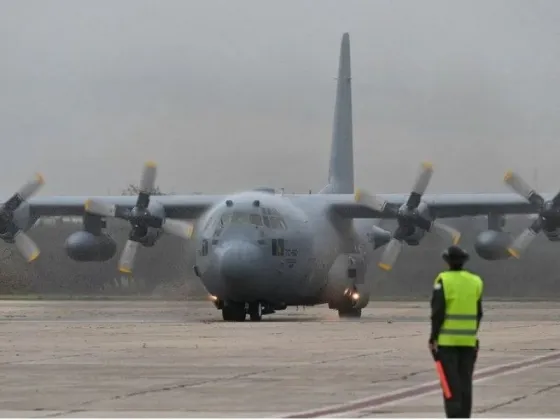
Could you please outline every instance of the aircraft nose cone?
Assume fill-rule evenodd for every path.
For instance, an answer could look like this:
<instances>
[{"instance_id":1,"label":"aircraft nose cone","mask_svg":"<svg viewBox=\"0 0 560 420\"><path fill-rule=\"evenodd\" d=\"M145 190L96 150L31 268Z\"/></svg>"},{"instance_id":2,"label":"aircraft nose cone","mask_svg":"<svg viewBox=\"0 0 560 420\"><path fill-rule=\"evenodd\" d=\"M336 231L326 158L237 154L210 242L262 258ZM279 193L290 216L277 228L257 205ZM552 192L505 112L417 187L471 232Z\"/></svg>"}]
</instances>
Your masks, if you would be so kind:
<instances>
[{"instance_id":1,"label":"aircraft nose cone","mask_svg":"<svg viewBox=\"0 0 560 420\"><path fill-rule=\"evenodd\" d=\"M235 300L243 301L247 301L261 293L263 285L263 254L261 248L251 243L238 241L227 244L224 248L219 257L219 267L220 273L224 281L228 296Z\"/></svg>"},{"instance_id":2,"label":"aircraft nose cone","mask_svg":"<svg viewBox=\"0 0 560 420\"><path fill-rule=\"evenodd\" d=\"M220 271L225 278L235 280L253 280L258 274L262 260L262 252L257 246L247 242L240 241L227 244L219 259Z\"/></svg>"}]
</instances>

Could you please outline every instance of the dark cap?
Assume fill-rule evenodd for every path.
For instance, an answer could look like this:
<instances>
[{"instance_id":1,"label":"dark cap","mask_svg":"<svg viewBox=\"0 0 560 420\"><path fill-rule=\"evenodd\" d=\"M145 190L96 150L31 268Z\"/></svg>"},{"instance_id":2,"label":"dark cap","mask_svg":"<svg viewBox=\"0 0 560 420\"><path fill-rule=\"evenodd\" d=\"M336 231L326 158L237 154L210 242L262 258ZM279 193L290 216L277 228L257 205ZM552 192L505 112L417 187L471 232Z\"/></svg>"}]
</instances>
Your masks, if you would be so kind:
<instances>
[{"instance_id":1,"label":"dark cap","mask_svg":"<svg viewBox=\"0 0 560 420\"><path fill-rule=\"evenodd\" d=\"M443 252L442 257L446 262L462 263L466 262L469 258L469 254L464 250L460 246L452 245L447 249Z\"/></svg>"}]
</instances>

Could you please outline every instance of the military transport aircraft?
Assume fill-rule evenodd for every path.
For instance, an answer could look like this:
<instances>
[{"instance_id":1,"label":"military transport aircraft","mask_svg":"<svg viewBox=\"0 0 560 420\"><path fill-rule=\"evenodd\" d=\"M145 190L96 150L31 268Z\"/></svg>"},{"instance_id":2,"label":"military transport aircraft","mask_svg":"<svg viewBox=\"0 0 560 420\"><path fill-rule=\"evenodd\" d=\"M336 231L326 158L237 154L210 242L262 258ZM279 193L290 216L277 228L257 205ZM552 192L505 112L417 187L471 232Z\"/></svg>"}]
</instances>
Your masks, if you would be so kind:
<instances>
[{"instance_id":1,"label":"military transport aircraft","mask_svg":"<svg viewBox=\"0 0 560 420\"><path fill-rule=\"evenodd\" d=\"M156 166L149 162L145 166L138 197L122 196L81 197L69 196L30 198L44 182L39 175L0 206L0 239L14 244L29 262L39 255L37 247L25 233L40 216L73 215L83 216L83 230L72 234L66 241L67 255L76 261L107 261L116 254L116 243L104 232L106 217L114 217L130 221L131 233L119 261L120 271L131 272L138 246L153 246L163 232L193 240L196 250L195 274L199 277L226 321L244 321L248 313L251 320L259 321L262 316L293 305L327 304L342 317L359 317L369 300L369 288L365 281L365 272L375 249L385 246L378 267L390 271L404 243L417 246L428 231L447 235L456 243L460 232L438 222L439 218L482 215L488 216L488 230L478 236L475 248L481 257L492 260L516 257L541 230L551 241L557 240L560 224L560 194L540 196L514 173L508 173L505 180L518 194L424 194L432 173L432 166L424 163L410 194L392 194L372 195L354 190L352 115L349 34L342 37L339 65L328 183L318 194L281 194L261 189L229 195L181 195L149 197L155 185ZM515 242L504 229L504 214L535 214L539 217ZM372 221L386 218L396 219L398 227L393 233L380 228Z\"/></svg>"}]
</instances>

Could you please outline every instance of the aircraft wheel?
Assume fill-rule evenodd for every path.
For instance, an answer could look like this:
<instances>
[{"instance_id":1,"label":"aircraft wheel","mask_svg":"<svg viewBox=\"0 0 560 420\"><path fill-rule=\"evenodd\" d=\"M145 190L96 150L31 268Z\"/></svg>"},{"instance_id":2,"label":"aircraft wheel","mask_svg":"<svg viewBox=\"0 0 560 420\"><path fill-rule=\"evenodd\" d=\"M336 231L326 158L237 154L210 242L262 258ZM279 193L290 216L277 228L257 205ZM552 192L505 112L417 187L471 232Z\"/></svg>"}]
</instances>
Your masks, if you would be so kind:
<instances>
[{"instance_id":1,"label":"aircraft wheel","mask_svg":"<svg viewBox=\"0 0 560 420\"><path fill-rule=\"evenodd\" d=\"M223 320L233 322L241 322L245 321L246 315L245 305L238 303L229 302L225 304L222 310Z\"/></svg>"},{"instance_id":2,"label":"aircraft wheel","mask_svg":"<svg viewBox=\"0 0 560 420\"><path fill-rule=\"evenodd\" d=\"M257 322L262 320L262 315L263 311L262 304L258 303L253 303L249 305L249 314L251 321Z\"/></svg>"},{"instance_id":3,"label":"aircraft wheel","mask_svg":"<svg viewBox=\"0 0 560 420\"><path fill-rule=\"evenodd\" d=\"M362 311L361 308L347 308L343 309L338 309L339 318L355 318L353 319L361 318Z\"/></svg>"}]
</instances>

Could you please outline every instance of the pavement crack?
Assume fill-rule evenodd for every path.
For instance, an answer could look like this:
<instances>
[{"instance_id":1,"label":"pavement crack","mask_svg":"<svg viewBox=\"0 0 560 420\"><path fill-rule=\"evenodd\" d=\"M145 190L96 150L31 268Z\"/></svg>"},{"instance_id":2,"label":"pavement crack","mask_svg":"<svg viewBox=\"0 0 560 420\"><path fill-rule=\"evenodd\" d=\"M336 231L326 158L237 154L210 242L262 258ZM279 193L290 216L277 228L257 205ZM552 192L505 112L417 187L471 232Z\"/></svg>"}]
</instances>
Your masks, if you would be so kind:
<instances>
[{"instance_id":1,"label":"pavement crack","mask_svg":"<svg viewBox=\"0 0 560 420\"><path fill-rule=\"evenodd\" d=\"M533 392L521 395L522 396L515 397L502 403L497 404L480 410L476 410L476 412L481 414L496 410L512 404L526 399L530 397L538 395L560 387L560 383L552 385L542 388L540 388Z\"/></svg>"}]
</instances>

